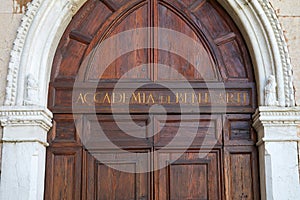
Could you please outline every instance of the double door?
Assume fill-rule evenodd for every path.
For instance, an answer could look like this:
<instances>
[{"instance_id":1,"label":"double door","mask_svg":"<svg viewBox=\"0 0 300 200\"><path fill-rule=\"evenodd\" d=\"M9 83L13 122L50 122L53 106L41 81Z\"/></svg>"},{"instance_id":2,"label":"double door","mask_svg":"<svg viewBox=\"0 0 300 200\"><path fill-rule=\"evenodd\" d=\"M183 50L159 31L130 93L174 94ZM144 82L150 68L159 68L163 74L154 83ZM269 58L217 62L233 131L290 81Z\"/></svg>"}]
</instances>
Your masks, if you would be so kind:
<instances>
[{"instance_id":1,"label":"double door","mask_svg":"<svg viewBox=\"0 0 300 200\"><path fill-rule=\"evenodd\" d=\"M117 115L83 115L75 116L58 113L55 117L55 126L49 135L50 147L47 153L46 193L45 199L101 199L148 200L152 199L159 200L165 200L170 199L174 200L209 199L213 200L222 199L259 199L256 148L254 147L255 135L251 128L250 115L201 115L197 116L189 115L133 115L129 116Z\"/></svg>"}]
</instances>

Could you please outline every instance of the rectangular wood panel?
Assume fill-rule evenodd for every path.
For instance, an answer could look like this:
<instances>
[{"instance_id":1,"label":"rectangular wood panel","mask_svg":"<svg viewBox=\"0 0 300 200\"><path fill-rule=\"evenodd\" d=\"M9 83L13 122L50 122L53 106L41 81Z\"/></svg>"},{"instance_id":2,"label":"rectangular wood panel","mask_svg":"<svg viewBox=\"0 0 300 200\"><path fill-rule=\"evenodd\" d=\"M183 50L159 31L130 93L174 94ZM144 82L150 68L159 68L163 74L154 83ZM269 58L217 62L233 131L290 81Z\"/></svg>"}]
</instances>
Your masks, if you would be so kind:
<instances>
[{"instance_id":1,"label":"rectangular wood panel","mask_svg":"<svg viewBox=\"0 0 300 200\"><path fill-rule=\"evenodd\" d=\"M158 116L154 117L155 124L154 125L154 132L155 136L154 142L154 146L165 146L167 145L178 148L193 147L199 147L217 145L222 145L222 136L221 132L222 126L221 117L216 115L203 115L199 116L177 115L168 115L165 122L165 116Z\"/></svg>"},{"instance_id":2,"label":"rectangular wood panel","mask_svg":"<svg viewBox=\"0 0 300 200\"><path fill-rule=\"evenodd\" d=\"M130 148L134 147L136 148L140 147L141 148L150 148L152 145L152 140L149 134L147 126L149 122L149 117L144 115L142 116L138 116L130 115L132 116L123 115L125 116L117 115L104 116L99 115L95 116L91 115L88 115L84 117L83 137L81 138L86 146L90 149L94 149L125 148L123 147Z\"/></svg>"},{"instance_id":3,"label":"rectangular wood panel","mask_svg":"<svg viewBox=\"0 0 300 200\"><path fill-rule=\"evenodd\" d=\"M257 153L255 147L250 147L245 146L243 147L224 147L224 165L225 185L225 189L226 199L230 200L233 199L238 199L245 200L243 199L252 200L258 200L260 195L259 196L258 173L257 167L258 163L257 158Z\"/></svg>"},{"instance_id":4,"label":"rectangular wood panel","mask_svg":"<svg viewBox=\"0 0 300 200\"><path fill-rule=\"evenodd\" d=\"M50 200L77 200L81 199L81 148L49 148L47 152L47 169L45 185L45 199Z\"/></svg>"},{"instance_id":5,"label":"rectangular wood panel","mask_svg":"<svg viewBox=\"0 0 300 200\"><path fill-rule=\"evenodd\" d=\"M224 115L224 145L226 146L230 146L234 145L235 146L248 145L252 146L256 144L257 139L256 134L253 128L252 127L252 118L250 114L234 114L236 115L226 114L228 115Z\"/></svg>"},{"instance_id":6,"label":"rectangular wood panel","mask_svg":"<svg viewBox=\"0 0 300 200\"><path fill-rule=\"evenodd\" d=\"M200 200L209 199L222 199L222 192L221 185L222 177L220 169L221 169L221 156L220 151L215 149L211 151L200 150L189 150L184 153L175 150L171 151L166 151L158 153L154 159L154 165L158 168L166 164L170 164L166 167L154 172L155 186L155 200L179 200L202 199Z\"/></svg>"},{"instance_id":7,"label":"rectangular wood panel","mask_svg":"<svg viewBox=\"0 0 300 200\"><path fill-rule=\"evenodd\" d=\"M128 106L131 113L147 113L152 105L158 104L164 106L168 112L177 113L183 112L188 113L194 112L198 109L201 109L201 113L219 113L225 112L224 107L226 105L226 113L233 113L238 112L241 113L248 113L253 112L256 105L255 98L255 85L246 83L232 84L225 84L209 83L205 84L191 83L192 88L187 85L176 83L169 83L149 82L142 87L137 83L127 83L122 85L122 89L114 90L115 83L107 83L99 84L95 90L91 84L78 84L77 88L73 88L73 84L65 82L50 84L50 92L52 96L49 100L50 107L54 113L90 113L94 112L103 113L112 113L112 105L118 113L128 113ZM184 106L184 110L179 108Z\"/></svg>"},{"instance_id":8,"label":"rectangular wood panel","mask_svg":"<svg viewBox=\"0 0 300 200\"><path fill-rule=\"evenodd\" d=\"M48 135L48 142L52 144L52 145L56 147L67 146L80 146L81 142L80 135L78 134L81 129L82 126L80 116L74 116L71 114L58 114L54 116L53 122L53 126L51 131Z\"/></svg>"},{"instance_id":9,"label":"rectangular wood panel","mask_svg":"<svg viewBox=\"0 0 300 200\"><path fill-rule=\"evenodd\" d=\"M96 151L90 152L85 152L85 169L84 179L86 182L86 187L84 192L83 192L87 199L118 199L147 200L151 198L150 183L151 179L150 174L146 172L150 171L150 157L148 157L147 150L142 151L138 150L136 151L132 150L130 154L125 153Z\"/></svg>"}]
</instances>

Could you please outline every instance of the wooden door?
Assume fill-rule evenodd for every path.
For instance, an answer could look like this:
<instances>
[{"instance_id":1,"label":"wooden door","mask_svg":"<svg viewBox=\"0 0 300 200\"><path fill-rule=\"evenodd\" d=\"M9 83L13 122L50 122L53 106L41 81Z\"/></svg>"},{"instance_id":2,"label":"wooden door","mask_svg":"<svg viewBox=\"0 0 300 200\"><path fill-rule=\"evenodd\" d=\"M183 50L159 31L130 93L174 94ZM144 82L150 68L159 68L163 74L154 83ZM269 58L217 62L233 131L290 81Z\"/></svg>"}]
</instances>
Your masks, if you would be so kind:
<instances>
[{"instance_id":1,"label":"wooden door","mask_svg":"<svg viewBox=\"0 0 300 200\"><path fill-rule=\"evenodd\" d=\"M259 199L258 170L256 135L251 126L251 117L256 107L256 94L251 62L245 43L239 31L229 16L216 1L212 0L96 0L88 0L71 21L58 46L54 60L49 88L49 108L54 114L54 125L48 136L45 190L45 199L54 200L69 199L134 200L178 200ZM118 38L111 41L105 49L100 47L112 38ZM106 61L111 57L115 58L110 62ZM195 42L198 48L192 47Z\"/></svg>"}]
</instances>

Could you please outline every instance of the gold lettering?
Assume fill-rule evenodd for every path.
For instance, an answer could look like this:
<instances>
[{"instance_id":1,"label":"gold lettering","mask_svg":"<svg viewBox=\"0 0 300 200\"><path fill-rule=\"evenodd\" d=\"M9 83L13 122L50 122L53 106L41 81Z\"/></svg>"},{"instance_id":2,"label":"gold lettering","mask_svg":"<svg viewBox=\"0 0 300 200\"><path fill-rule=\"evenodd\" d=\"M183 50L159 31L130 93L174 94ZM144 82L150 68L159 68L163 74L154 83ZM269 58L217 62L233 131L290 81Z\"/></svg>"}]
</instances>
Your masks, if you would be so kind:
<instances>
[{"instance_id":1,"label":"gold lettering","mask_svg":"<svg viewBox=\"0 0 300 200\"><path fill-rule=\"evenodd\" d=\"M150 93L147 100L147 104L150 104L150 100L154 105L155 101L153 97L152 93Z\"/></svg>"},{"instance_id":2,"label":"gold lettering","mask_svg":"<svg viewBox=\"0 0 300 200\"><path fill-rule=\"evenodd\" d=\"M97 103L102 103L101 99L98 99L98 96L102 94L100 93L95 93L94 96L94 102ZM89 93L85 94L86 95Z\"/></svg>"},{"instance_id":3,"label":"gold lettering","mask_svg":"<svg viewBox=\"0 0 300 200\"><path fill-rule=\"evenodd\" d=\"M205 94L205 103L209 103L209 99L208 95L209 95L206 91Z\"/></svg>"},{"instance_id":4,"label":"gold lettering","mask_svg":"<svg viewBox=\"0 0 300 200\"><path fill-rule=\"evenodd\" d=\"M146 94L144 93L142 93L142 101L144 105L146 102Z\"/></svg>"},{"instance_id":5,"label":"gold lettering","mask_svg":"<svg viewBox=\"0 0 300 200\"><path fill-rule=\"evenodd\" d=\"M164 96L162 95L158 98L160 99L160 103L163 104L170 104L171 102L171 98L168 94L168 96Z\"/></svg>"},{"instance_id":6,"label":"gold lettering","mask_svg":"<svg viewBox=\"0 0 300 200\"><path fill-rule=\"evenodd\" d=\"M184 98L182 93L176 93L176 104L181 103L183 103L184 102Z\"/></svg>"},{"instance_id":7,"label":"gold lettering","mask_svg":"<svg viewBox=\"0 0 300 200\"><path fill-rule=\"evenodd\" d=\"M80 100L82 104L85 104L86 103L84 99L84 97L82 93L80 93L77 99L76 104L77 104Z\"/></svg>"},{"instance_id":8,"label":"gold lettering","mask_svg":"<svg viewBox=\"0 0 300 200\"><path fill-rule=\"evenodd\" d=\"M168 102L168 104L171 104L171 99L170 95L167 96Z\"/></svg>"},{"instance_id":9,"label":"gold lettering","mask_svg":"<svg viewBox=\"0 0 300 200\"><path fill-rule=\"evenodd\" d=\"M195 104L196 100L197 97L195 93L191 93L191 100L192 104Z\"/></svg>"},{"instance_id":10,"label":"gold lettering","mask_svg":"<svg viewBox=\"0 0 300 200\"><path fill-rule=\"evenodd\" d=\"M225 100L226 96L225 98L226 94L225 96L222 92L219 94L219 99L218 97L219 100L220 101L215 103L219 103L222 104L227 102Z\"/></svg>"},{"instance_id":11,"label":"gold lettering","mask_svg":"<svg viewBox=\"0 0 300 200\"><path fill-rule=\"evenodd\" d=\"M247 105L247 95L246 91L243 95L244 99L244 105Z\"/></svg>"},{"instance_id":12,"label":"gold lettering","mask_svg":"<svg viewBox=\"0 0 300 200\"><path fill-rule=\"evenodd\" d=\"M227 98L226 96L227 103L235 103L234 98L234 94L229 92L226 94Z\"/></svg>"},{"instance_id":13,"label":"gold lettering","mask_svg":"<svg viewBox=\"0 0 300 200\"><path fill-rule=\"evenodd\" d=\"M123 103L125 104L126 103L130 103L130 99L132 94L130 95L124 92L123 95Z\"/></svg>"},{"instance_id":14,"label":"gold lettering","mask_svg":"<svg viewBox=\"0 0 300 200\"><path fill-rule=\"evenodd\" d=\"M237 95L237 103L240 104L241 102L241 98L240 97L241 93L238 92Z\"/></svg>"},{"instance_id":15,"label":"gold lettering","mask_svg":"<svg viewBox=\"0 0 300 200\"><path fill-rule=\"evenodd\" d=\"M134 100L133 104L135 101L137 104L137 101L140 105L141 103L141 96L140 91L137 95L134 93L132 93L132 100Z\"/></svg>"},{"instance_id":16,"label":"gold lettering","mask_svg":"<svg viewBox=\"0 0 300 200\"><path fill-rule=\"evenodd\" d=\"M79 93L76 100L74 100L76 104L85 104L92 105L92 103L102 104L113 103L123 104L127 103L136 104L153 104L157 103L164 104L170 104L174 103L179 104L206 104L212 101L216 103L223 103L243 105L248 105L250 100L249 99L249 93L246 91L229 91L224 94L218 91L214 91L210 93L206 91L200 91L197 93L189 92L191 93L179 92L175 93L175 95L171 95L168 93L163 94L162 92L158 94L147 91L148 92L134 92L130 93L122 92L112 92L114 93L105 92L89 93L91 92L83 93Z\"/></svg>"},{"instance_id":17,"label":"gold lettering","mask_svg":"<svg viewBox=\"0 0 300 200\"><path fill-rule=\"evenodd\" d=\"M112 103L121 103L123 98L122 94L120 93L112 93ZM118 101L116 96L116 95L118 95Z\"/></svg>"},{"instance_id":18,"label":"gold lettering","mask_svg":"<svg viewBox=\"0 0 300 200\"><path fill-rule=\"evenodd\" d=\"M202 93L198 93L198 103L201 104L202 102Z\"/></svg>"},{"instance_id":19,"label":"gold lettering","mask_svg":"<svg viewBox=\"0 0 300 200\"><path fill-rule=\"evenodd\" d=\"M104 104L107 100L107 103L111 103L110 97L108 93L106 93L104 97L103 102Z\"/></svg>"},{"instance_id":20,"label":"gold lettering","mask_svg":"<svg viewBox=\"0 0 300 200\"><path fill-rule=\"evenodd\" d=\"M90 102L87 97L89 96L87 95L94 95L91 93L86 93L84 96L84 101L89 105L91 104L91 100Z\"/></svg>"}]
</instances>

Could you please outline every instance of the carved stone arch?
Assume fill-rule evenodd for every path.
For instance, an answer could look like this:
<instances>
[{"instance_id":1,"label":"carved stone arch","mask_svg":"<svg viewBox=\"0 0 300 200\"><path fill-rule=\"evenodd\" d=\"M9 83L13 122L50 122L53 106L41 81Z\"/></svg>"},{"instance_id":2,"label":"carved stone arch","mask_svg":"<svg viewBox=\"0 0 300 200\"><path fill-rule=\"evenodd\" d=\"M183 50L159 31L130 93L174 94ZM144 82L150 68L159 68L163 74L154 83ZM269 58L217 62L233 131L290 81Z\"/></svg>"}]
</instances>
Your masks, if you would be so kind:
<instances>
[{"instance_id":1,"label":"carved stone arch","mask_svg":"<svg viewBox=\"0 0 300 200\"><path fill-rule=\"evenodd\" d=\"M87 0L58 1L38 0L33 0L29 6L20 26L18 32L11 55L7 78L7 83L5 105L9 106L18 105L24 105L25 90L24 86L25 78L29 73L34 74L36 79L39 84L39 90L40 100L39 105L46 106L47 102L48 83L50 79L50 71L55 51L61 36L72 17L83 4ZM242 32L248 46L251 55L255 73L256 81L258 85L258 105L264 105L264 88L266 81L270 75L275 75L277 84L277 94L286 94L277 96L280 106L287 107L293 107L295 104L292 77L292 69L286 43L279 22L273 9L267 0L251 1L252 2L234 0L228 1L222 0L218 0L236 22Z\"/></svg>"},{"instance_id":2,"label":"carved stone arch","mask_svg":"<svg viewBox=\"0 0 300 200\"><path fill-rule=\"evenodd\" d=\"M46 110L51 68L55 52L62 35L75 13L79 10L86 0L62 0L58 1L48 0L33 0L28 7L18 31L12 51L8 70L5 102L5 106L1 108L1 114L0 118L4 131L2 142L3 146L3 161L1 177L1 199L42 199L44 187L45 149L47 145L46 134L51 126L52 113ZM231 16L238 26L248 46L254 67L258 96L258 104L261 106L265 105L264 96L264 90L267 79L271 75L275 76L277 87L277 99L280 107L273 108L261 107L257 112L254 119L254 125L261 136L259 145L262 159L261 174L262 198L266 200L270 196L280 199L297 197L299 190L294 188L299 185L298 177L290 181L290 176L298 176L295 152L275 152L276 146L265 151L266 146L260 145L267 141L274 145L280 140L283 149L296 149L297 134L295 125L299 118L299 113L295 106L292 78L292 69L286 44L283 33L276 15L268 0L249 1L245 0L217 0ZM38 102L27 104L28 97L27 84L29 76L38 84L34 89ZM278 122L275 128L280 131L277 136L283 135L287 131L286 127L280 127L280 123L288 126L292 134L282 138L275 138L264 133L268 131L274 133L273 121ZM284 157L285 163L291 167L284 169L276 166L276 155L279 160ZM276 184L271 181L273 176L279 180ZM292 186L285 191L284 184ZM271 155L273 163L268 162ZM290 143L284 147L283 142ZM281 107L292 107L290 110ZM270 168L270 174L265 173ZM19 166L14 169L10 166ZM13 177L19 177L18 181ZM265 152L269 153L266 157ZM15 156L12 160L11 155Z\"/></svg>"}]
</instances>

